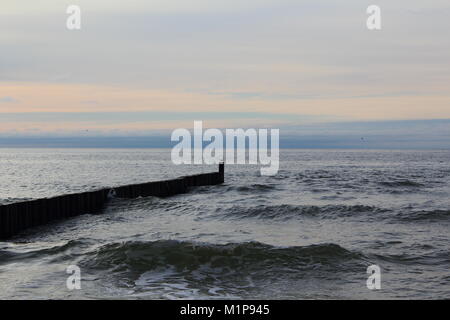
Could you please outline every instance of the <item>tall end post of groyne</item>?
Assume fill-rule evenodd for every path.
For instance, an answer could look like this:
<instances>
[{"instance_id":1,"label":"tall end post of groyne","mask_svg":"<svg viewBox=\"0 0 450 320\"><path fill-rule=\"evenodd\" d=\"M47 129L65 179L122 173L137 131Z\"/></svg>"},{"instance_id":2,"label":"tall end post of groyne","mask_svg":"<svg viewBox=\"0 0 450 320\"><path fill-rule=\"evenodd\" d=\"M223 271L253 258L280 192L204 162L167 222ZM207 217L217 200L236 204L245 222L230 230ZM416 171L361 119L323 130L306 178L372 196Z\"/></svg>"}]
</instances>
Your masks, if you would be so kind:
<instances>
[{"instance_id":1,"label":"tall end post of groyne","mask_svg":"<svg viewBox=\"0 0 450 320\"><path fill-rule=\"evenodd\" d=\"M225 167L225 166L224 162L220 162L222 163L219 163L219 183L224 183Z\"/></svg>"}]
</instances>

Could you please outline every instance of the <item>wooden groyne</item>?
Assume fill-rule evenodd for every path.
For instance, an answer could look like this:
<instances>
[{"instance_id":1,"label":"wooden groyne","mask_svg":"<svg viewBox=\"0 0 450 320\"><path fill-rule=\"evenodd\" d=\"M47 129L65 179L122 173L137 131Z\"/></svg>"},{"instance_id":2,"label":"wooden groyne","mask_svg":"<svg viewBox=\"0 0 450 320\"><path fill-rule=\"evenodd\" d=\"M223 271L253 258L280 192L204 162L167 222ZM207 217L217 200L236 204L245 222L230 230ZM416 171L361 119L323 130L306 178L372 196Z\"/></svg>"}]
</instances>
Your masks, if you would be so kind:
<instances>
[{"instance_id":1,"label":"wooden groyne","mask_svg":"<svg viewBox=\"0 0 450 320\"><path fill-rule=\"evenodd\" d=\"M114 196L118 198L132 198L152 196L159 197L166 197L179 194L186 193L190 187L194 187L220 184L224 182L224 164L219 164L219 172L206 173L188 176L170 180L153 182L116 187L87 192L21 202L0 206L0 239L4 240L8 239L22 231L29 228L46 224L53 221L72 217L88 213L96 213L101 211L110 197Z\"/></svg>"}]
</instances>

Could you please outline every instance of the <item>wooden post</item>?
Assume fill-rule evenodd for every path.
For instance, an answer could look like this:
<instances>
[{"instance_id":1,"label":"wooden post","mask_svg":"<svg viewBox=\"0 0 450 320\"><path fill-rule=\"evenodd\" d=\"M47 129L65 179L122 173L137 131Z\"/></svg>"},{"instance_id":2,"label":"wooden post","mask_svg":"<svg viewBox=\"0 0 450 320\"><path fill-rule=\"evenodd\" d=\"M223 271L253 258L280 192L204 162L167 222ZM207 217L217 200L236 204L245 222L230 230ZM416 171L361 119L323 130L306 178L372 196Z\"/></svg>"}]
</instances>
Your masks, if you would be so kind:
<instances>
[{"instance_id":1,"label":"wooden post","mask_svg":"<svg viewBox=\"0 0 450 320\"><path fill-rule=\"evenodd\" d=\"M219 183L224 183L225 179L224 180L225 168L224 162L220 162L222 163L219 163Z\"/></svg>"}]
</instances>

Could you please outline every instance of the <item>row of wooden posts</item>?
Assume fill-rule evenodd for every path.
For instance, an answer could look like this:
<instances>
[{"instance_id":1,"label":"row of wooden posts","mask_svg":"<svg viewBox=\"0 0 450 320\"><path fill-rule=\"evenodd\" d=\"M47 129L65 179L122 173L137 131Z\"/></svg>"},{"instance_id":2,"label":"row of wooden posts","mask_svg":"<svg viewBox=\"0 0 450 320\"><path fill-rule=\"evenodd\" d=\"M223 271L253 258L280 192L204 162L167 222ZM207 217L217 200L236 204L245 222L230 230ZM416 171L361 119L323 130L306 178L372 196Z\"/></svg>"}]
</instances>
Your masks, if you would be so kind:
<instances>
[{"instance_id":1,"label":"row of wooden posts","mask_svg":"<svg viewBox=\"0 0 450 320\"><path fill-rule=\"evenodd\" d=\"M113 188L109 188L93 191L21 202L0 206L0 239L4 240L12 237L24 230L29 228L46 224L53 221L88 213L97 213L101 211L110 197L113 196L119 198L132 198L152 196L159 197L166 197L187 192L189 188L194 187L220 184L224 182L224 164L219 164L219 172L206 173L182 177L177 179L122 186Z\"/></svg>"}]
</instances>

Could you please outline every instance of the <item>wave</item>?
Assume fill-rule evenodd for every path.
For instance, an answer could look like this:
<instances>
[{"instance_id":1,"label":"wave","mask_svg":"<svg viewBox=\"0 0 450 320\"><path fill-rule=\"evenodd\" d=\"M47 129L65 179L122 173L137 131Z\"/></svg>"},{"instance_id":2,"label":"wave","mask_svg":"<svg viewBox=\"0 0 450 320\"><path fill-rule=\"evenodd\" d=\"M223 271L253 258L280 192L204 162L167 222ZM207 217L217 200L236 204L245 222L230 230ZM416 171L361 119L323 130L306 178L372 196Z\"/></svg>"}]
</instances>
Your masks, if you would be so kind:
<instances>
[{"instance_id":1,"label":"wave","mask_svg":"<svg viewBox=\"0 0 450 320\"><path fill-rule=\"evenodd\" d=\"M399 219L403 221L409 221L413 222L417 221L432 222L448 220L450 217L450 210L431 210L429 211L423 210L419 211L400 212L396 217Z\"/></svg>"},{"instance_id":2,"label":"wave","mask_svg":"<svg viewBox=\"0 0 450 320\"><path fill-rule=\"evenodd\" d=\"M225 209L220 208L216 210L222 217L231 218L248 218L271 219L289 219L301 217L317 217L326 218L349 217L360 214L375 215L391 211L390 210L372 206L360 205L328 205L322 206L300 205L275 205L271 206L259 205L260 206L248 207L235 206Z\"/></svg>"},{"instance_id":3,"label":"wave","mask_svg":"<svg viewBox=\"0 0 450 320\"><path fill-rule=\"evenodd\" d=\"M0 205L6 205L19 202L29 201L33 200L33 198L27 197L9 197L7 198L0 198Z\"/></svg>"},{"instance_id":4,"label":"wave","mask_svg":"<svg viewBox=\"0 0 450 320\"><path fill-rule=\"evenodd\" d=\"M190 272L207 268L208 273L229 272L239 273L257 271L265 272L272 270L288 269L295 271L314 269L321 267L339 270L346 264L346 271L353 266L360 269L362 264L366 265L363 255L345 249L336 244L323 244L306 246L278 247L256 242L221 244L198 243L186 241L164 240L149 242L129 242L108 244L87 255L81 264L86 268L98 270L109 270L113 272L129 271L142 273L150 270L173 269L179 272Z\"/></svg>"},{"instance_id":5,"label":"wave","mask_svg":"<svg viewBox=\"0 0 450 320\"><path fill-rule=\"evenodd\" d=\"M239 192L244 192L242 193L251 192L268 192L273 190L276 189L275 186L271 185L261 184L252 184L250 185L244 186L230 187L229 190L236 190Z\"/></svg>"},{"instance_id":6,"label":"wave","mask_svg":"<svg viewBox=\"0 0 450 320\"><path fill-rule=\"evenodd\" d=\"M84 239L86 240L70 240L58 245L53 245L45 247L45 244L37 243L31 245L27 243L15 245L9 244L3 248L0 248L0 264L34 260L41 260L48 257L52 259L58 259L59 256L71 255L86 247L87 248L96 242L93 240ZM39 249L34 250L36 247Z\"/></svg>"},{"instance_id":7,"label":"wave","mask_svg":"<svg viewBox=\"0 0 450 320\"><path fill-rule=\"evenodd\" d=\"M396 181L385 181L379 182L379 184L384 186L396 188L394 187L413 187L415 188L424 187L424 185L420 183L409 180L400 180Z\"/></svg>"},{"instance_id":8,"label":"wave","mask_svg":"<svg viewBox=\"0 0 450 320\"><path fill-rule=\"evenodd\" d=\"M450 219L450 210L435 210L425 211L427 210L418 211L411 208L389 209L365 205L327 205L323 206L305 205L274 205L270 206L264 205L252 206L254 207L237 206L233 206L229 208L217 208L215 218L232 219L247 219L280 220L285 221L293 219L306 218L317 218L330 219L356 217L363 219L367 222L375 220L376 221L390 220L394 222L418 222L422 221L429 222L444 221Z\"/></svg>"},{"instance_id":9,"label":"wave","mask_svg":"<svg viewBox=\"0 0 450 320\"><path fill-rule=\"evenodd\" d=\"M450 262L450 257L447 249L438 249L428 246L418 245L413 246L418 250L413 253L386 254L382 255L378 254L373 254L373 259L389 262L390 263L406 265L429 265L427 266L443 265L447 266Z\"/></svg>"}]
</instances>

